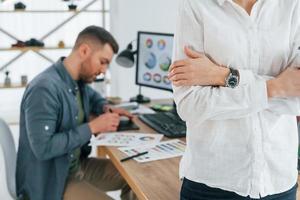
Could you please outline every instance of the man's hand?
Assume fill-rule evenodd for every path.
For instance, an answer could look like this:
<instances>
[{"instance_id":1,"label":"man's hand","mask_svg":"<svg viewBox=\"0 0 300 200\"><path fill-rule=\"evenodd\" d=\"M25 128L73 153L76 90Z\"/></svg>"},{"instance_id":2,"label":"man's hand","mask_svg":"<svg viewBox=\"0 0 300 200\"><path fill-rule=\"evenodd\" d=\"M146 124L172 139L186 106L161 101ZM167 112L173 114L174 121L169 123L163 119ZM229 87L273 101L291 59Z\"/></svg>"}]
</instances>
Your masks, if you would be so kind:
<instances>
[{"instance_id":1,"label":"man's hand","mask_svg":"<svg viewBox=\"0 0 300 200\"><path fill-rule=\"evenodd\" d=\"M282 72L274 79L267 81L267 83L268 97L272 98L273 97L299 97L300 95L300 71L299 67L297 68L293 67L289 67Z\"/></svg>"},{"instance_id":2,"label":"man's hand","mask_svg":"<svg viewBox=\"0 0 300 200\"><path fill-rule=\"evenodd\" d=\"M119 115L115 113L106 113L104 114L103 114L94 119L88 124L92 133L93 134L97 134L101 132L112 132L117 130L119 124L120 118L119 120Z\"/></svg>"},{"instance_id":3,"label":"man's hand","mask_svg":"<svg viewBox=\"0 0 300 200\"><path fill-rule=\"evenodd\" d=\"M184 48L185 53L188 57L187 59L175 61L170 67L169 72L169 78L175 86L192 86L196 85L205 86L225 86L225 80L229 73L229 69L221 66L217 64L211 60L204 54L193 50L187 47Z\"/></svg>"},{"instance_id":4,"label":"man's hand","mask_svg":"<svg viewBox=\"0 0 300 200\"><path fill-rule=\"evenodd\" d=\"M109 108L113 114L114 113L115 113L119 115L120 116L125 116L131 119L133 118L133 115L131 113L124 109L120 108L115 108L111 107Z\"/></svg>"}]
</instances>

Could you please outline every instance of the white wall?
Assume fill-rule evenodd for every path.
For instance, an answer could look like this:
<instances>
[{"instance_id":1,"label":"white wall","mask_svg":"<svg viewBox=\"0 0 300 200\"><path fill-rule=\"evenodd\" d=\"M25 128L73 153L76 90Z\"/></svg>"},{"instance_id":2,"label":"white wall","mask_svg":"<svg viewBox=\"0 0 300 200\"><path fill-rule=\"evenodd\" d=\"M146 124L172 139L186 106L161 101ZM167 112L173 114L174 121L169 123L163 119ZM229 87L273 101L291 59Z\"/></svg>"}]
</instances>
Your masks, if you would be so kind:
<instances>
[{"instance_id":1,"label":"white wall","mask_svg":"<svg viewBox=\"0 0 300 200\"><path fill-rule=\"evenodd\" d=\"M177 7L179 0L111 0L111 32L116 38L120 45L120 50L125 49L128 43L137 38L137 31L146 31L159 32L174 33L175 29L177 12ZM135 67L129 69L119 66L115 63L112 63L111 67L112 79L112 83L111 94L114 95L119 96L126 100L130 97L135 96L138 92L138 86L135 85ZM152 98L171 98L172 96L171 92L143 87L142 92L144 95Z\"/></svg>"}]
</instances>

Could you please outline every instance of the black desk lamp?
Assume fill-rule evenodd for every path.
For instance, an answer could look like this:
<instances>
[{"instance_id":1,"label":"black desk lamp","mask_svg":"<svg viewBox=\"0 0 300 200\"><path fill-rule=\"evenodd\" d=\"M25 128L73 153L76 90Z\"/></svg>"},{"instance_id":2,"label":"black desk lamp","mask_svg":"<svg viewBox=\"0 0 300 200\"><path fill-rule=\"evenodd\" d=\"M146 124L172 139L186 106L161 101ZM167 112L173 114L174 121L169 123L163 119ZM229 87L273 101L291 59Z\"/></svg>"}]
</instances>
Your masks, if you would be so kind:
<instances>
[{"instance_id":1,"label":"black desk lamp","mask_svg":"<svg viewBox=\"0 0 300 200\"><path fill-rule=\"evenodd\" d=\"M136 51L132 51L132 42L128 44L126 49L119 53L116 59L116 62L120 65L124 67L129 68L133 67L135 60L134 56L137 52L137 49Z\"/></svg>"},{"instance_id":2,"label":"black desk lamp","mask_svg":"<svg viewBox=\"0 0 300 200\"><path fill-rule=\"evenodd\" d=\"M134 66L134 64L135 60L134 55L137 54L137 50L133 51L132 48L132 41L128 44L126 49L120 52L116 58L116 62L121 66L128 68L130 68ZM141 94L141 87L139 84L139 93L137 96L130 98L130 102L144 103L148 103L150 102L150 98L146 97Z\"/></svg>"}]
</instances>

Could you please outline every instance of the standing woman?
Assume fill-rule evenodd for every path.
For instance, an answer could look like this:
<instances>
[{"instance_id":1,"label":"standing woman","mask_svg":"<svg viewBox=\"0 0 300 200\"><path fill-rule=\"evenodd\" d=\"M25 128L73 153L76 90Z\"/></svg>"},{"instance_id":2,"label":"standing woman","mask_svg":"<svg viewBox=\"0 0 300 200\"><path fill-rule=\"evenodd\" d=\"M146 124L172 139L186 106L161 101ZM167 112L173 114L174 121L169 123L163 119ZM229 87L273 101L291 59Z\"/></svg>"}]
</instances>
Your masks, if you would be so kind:
<instances>
[{"instance_id":1,"label":"standing woman","mask_svg":"<svg viewBox=\"0 0 300 200\"><path fill-rule=\"evenodd\" d=\"M174 96L178 112L187 125L187 148L180 165L180 176L183 180L181 195L181 200L235 200L250 199L295 200L297 187L297 160L298 138L296 116L300 114L300 105L299 101L300 91L299 49L300 43L300 0L181 0L179 15L175 37L174 62L170 68L169 77L174 87Z\"/></svg>"}]
</instances>

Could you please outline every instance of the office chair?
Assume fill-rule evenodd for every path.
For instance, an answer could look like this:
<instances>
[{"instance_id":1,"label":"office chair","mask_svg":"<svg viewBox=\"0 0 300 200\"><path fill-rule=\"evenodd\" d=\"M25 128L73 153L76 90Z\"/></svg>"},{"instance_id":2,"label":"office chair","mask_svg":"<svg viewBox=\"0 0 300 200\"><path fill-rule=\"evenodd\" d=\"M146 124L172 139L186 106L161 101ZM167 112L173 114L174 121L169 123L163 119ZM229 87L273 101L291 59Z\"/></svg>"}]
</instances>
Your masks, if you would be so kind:
<instances>
[{"instance_id":1,"label":"office chair","mask_svg":"<svg viewBox=\"0 0 300 200\"><path fill-rule=\"evenodd\" d=\"M6 174L6 182L8 191L12 199L16 199L15 183L15 179L16 159L16 151L13 137L11 132L8 126L5 121L0 118L0 145L2 149Z\"/></svg>"}]
</instances>

